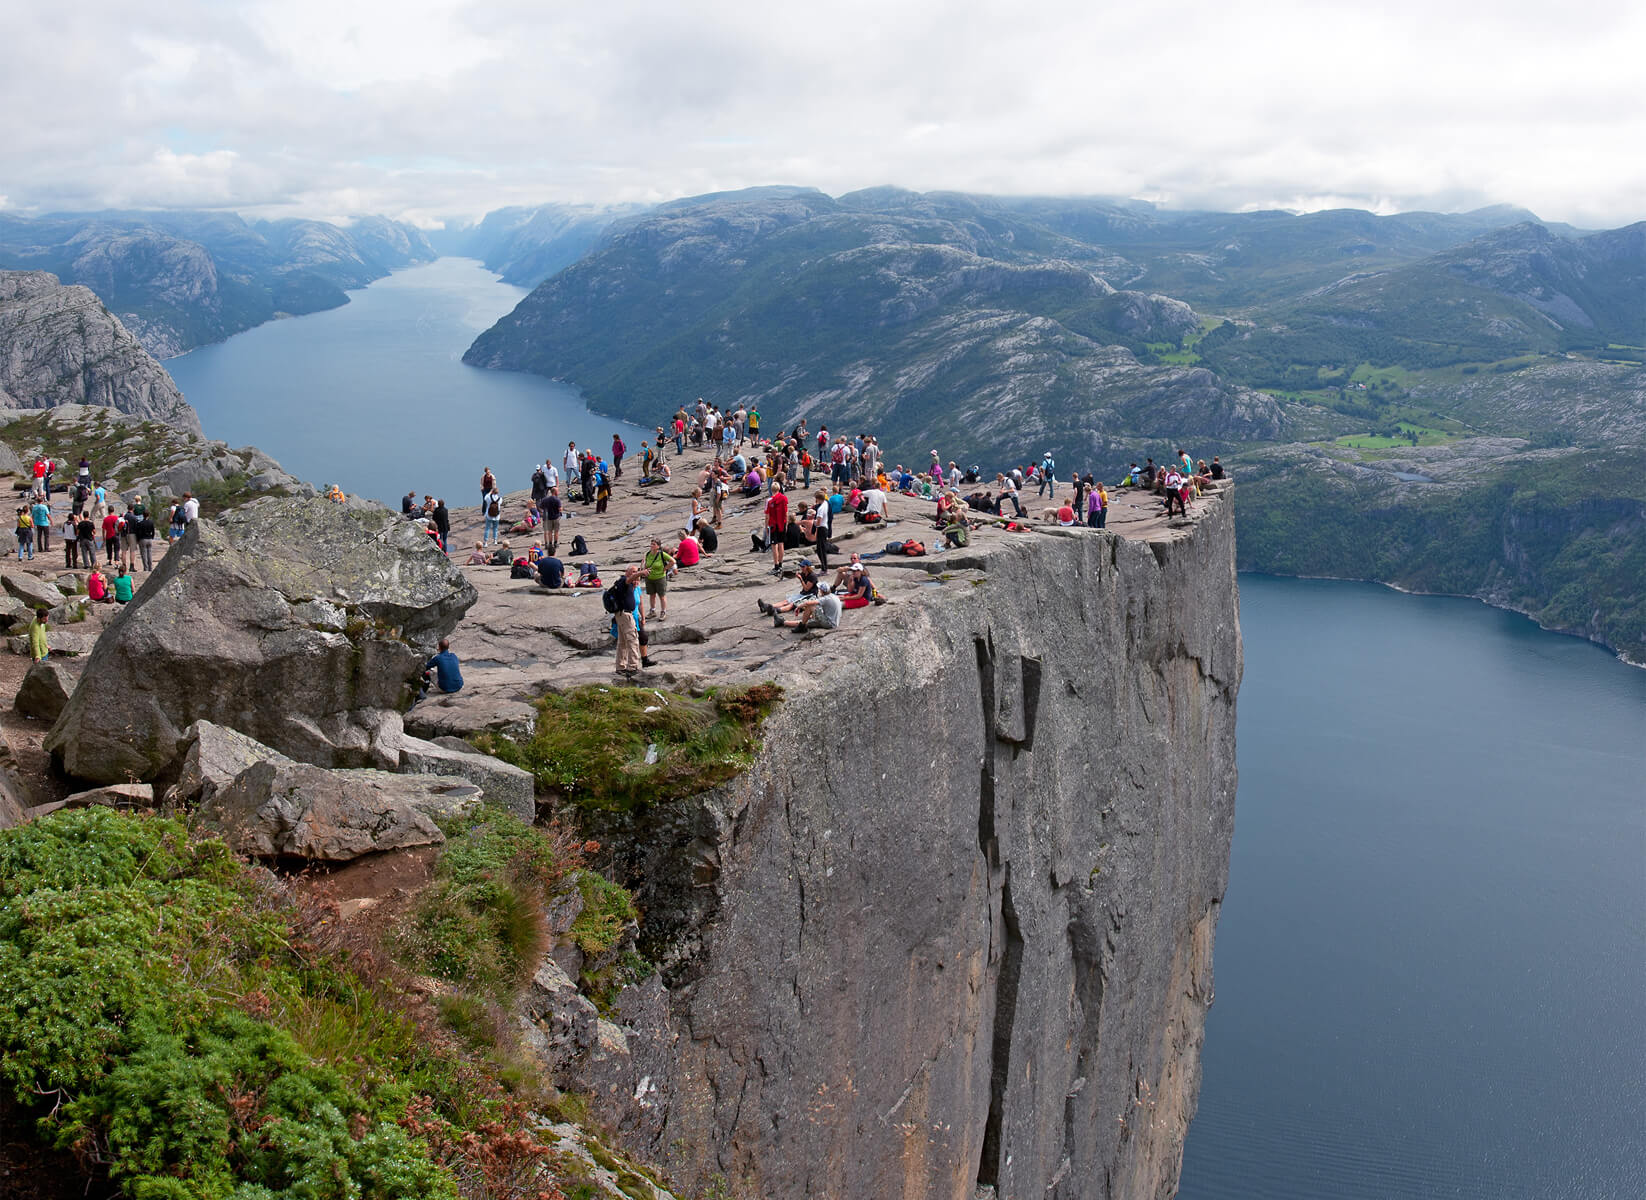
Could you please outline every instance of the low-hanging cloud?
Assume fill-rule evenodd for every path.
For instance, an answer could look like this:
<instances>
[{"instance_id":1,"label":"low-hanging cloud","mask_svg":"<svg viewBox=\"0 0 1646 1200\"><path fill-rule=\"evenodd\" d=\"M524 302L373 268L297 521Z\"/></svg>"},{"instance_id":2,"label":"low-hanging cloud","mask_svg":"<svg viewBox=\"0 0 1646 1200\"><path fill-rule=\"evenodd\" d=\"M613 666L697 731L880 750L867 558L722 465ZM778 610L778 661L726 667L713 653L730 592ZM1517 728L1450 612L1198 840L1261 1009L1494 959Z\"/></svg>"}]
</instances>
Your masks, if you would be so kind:
<instances>
[{"instance_id":1,"label":"low-hanging cloud","mask_svg":"<svg viewBox=\"0 0 1646 1200\"><path fill-rule=\"evenodd\" d=\"M420 0L185 0L137 9L121 0L86 0L13 12L0 100L14 117L0 148L0 181L12 209L211 206L310 216L369 210L425 220L533 201L644 201L780 181L838 192L885 183L920 189L1143 196L1175 207L1449 209L1506 202L1591 228L1646 216L1646 90L1639 87L1637 47L1646 43L1646 10L1638 4L1583 0L1558 10L1513 0L1490 4L1386 0L1382 5L1282 2L1252 7L1184 0L1112 9L1086 2L824 3L797 9L739 0L691 4Z\"/></svg>"}]
</instances>

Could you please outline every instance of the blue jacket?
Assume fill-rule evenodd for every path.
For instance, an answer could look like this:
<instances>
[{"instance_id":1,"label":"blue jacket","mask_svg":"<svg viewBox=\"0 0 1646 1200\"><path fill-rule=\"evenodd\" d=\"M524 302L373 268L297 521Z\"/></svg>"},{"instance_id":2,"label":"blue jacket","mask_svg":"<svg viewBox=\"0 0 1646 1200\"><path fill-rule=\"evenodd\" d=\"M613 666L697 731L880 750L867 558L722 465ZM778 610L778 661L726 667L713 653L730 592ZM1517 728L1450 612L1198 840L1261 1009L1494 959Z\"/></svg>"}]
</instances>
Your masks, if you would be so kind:
<instances>
[{"instance_id":1,"label":"blue jacket","mask_svg":"<svg viewBox=\"0 0 1646 1200\"><path fill-rule=\"evenodd\" d=\"M436 654L429 661L429 665L435 668L437 688L445 693L454 693L461 690L463 683L459 668L458 660L455 654L448 650Z\"/></svg>"}]
</instances>

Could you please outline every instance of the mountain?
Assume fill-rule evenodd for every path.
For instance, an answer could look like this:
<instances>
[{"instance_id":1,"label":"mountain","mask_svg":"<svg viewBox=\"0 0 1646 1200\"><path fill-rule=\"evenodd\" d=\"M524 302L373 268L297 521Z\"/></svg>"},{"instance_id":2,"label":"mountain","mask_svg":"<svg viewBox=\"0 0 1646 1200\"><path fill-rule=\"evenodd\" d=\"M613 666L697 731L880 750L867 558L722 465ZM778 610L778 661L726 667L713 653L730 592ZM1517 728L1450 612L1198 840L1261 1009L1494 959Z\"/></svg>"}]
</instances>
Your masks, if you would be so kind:
<instances>
[{"instance_id":1,"label":"mountain","mask_svg":"<svg viewBox=\"0 0 1646 1200\"><path fill-rule=\"evenodd\" d=\"M107 212L27 218L0 213L0 267L46 270L68 283L89 286L153 353L166 358L281 316L313 312L347 303L346 289L360 287L398 267L434 258L434 252L419 230L381 218L367 217L346 228L313 221L246 222L232 213L182 211L158 213Z\"/></svg>"},{"instance_id":2,"label":"mountain","mask_svg":"<svg viewBox=\"0 0 1646 1200\"><path fill-rule=\"evenodd\" d=\"M157 420L177 429L200 434L199 420L162 366L153 359L87 287L66 287L46 272L0 271L0 408L37 409L73 404L109 407L130 415Z\"/></svg>"},{"instance_id":3,"label":"mountain","mask_svg":"<svg viewBox=\"0 0 1646 1200\"><path fill-rule=\"evenodd\" d=\"M507 282L531 288L585 255L616 220L644 211L642 205L604 206L548 204L534 207L510 207L489 212L478 224L443 231L437 240L441 253L477 258Z\"/></svg>"},{"instance_id":4,"label":"mountain","mask_svg":"<svg viewBox=\"0 0 1646 1200\"><path fill-rule=\"evenodd\" d=\"M1605 479L1582 465L1646 454L1646 224L1595 233L1541 224L1522 209L1497 208L1462 214L1178 213L1107 199L1007 198L875 188L833 198L809 189L773 187L688 198L615 222L588 254L546 281L470 347L468 363L544 374L579 386L594 407L647 423L695 396L760 405L771 426L798 420L880 432L893 460L926 461L927 451L994 468L1051 451L1062 465L1116 477L1127 461L1188 445L1197 456L1221 454L1258 485L1240 493L1243 567L1374 579L1481 596L1646 658L1646 613L1626 597L1644 591L1637 501L1610 496ZM1377 537L1379 520L1400 537Z\"/></svg>"},{"instance_id":5,"label":"mountain","mask_svg":"<svg viewBox=\"0 0 1646 1200\"><path fill-rule=\"evenodd\" d=\"M769 188L676 202L615 224L595 250L543 284L471 347L465 362L572 380L598 408L649 424L679 401L701 394L755 403L782 421L800 416L886 431L891 453L921 460L929 443L966 458L992 452L1008 437L1080 462L1121 458L1132 436L1189 433L1229 442L1282 435L1285 417L1274 399L1225 383L1203 368L1141 363L1137 355L1151 343L1178 344L1201 327L1187 304L1113 287L1091 269L1102 253L1005 215L945 197L923 202L896 192L877 205L863 193L837 200L807 189Z\"/></svg>"},{"instance_id":6,"label":"mountain","mask_svg":"<svg viewBox=\"0 0 1646 1200\"><path fill-rule=\"evenodd\" d=\"M1248 321L1228 324L1205 339L1196 349L1214 369L1250 385L1287 388L1306 385L1317 369L1366 362L1375 366L1442 367L1464 363L1490 363L1520 355L1602 350L1615 342L1637 347L1646 342L1646 223L1575 238L1560 238L1539 224L1523 223L1492 232L1441 253L1387 271L1359 273L1297 297L1250 311Z\"/></svg>"}]
</instances>

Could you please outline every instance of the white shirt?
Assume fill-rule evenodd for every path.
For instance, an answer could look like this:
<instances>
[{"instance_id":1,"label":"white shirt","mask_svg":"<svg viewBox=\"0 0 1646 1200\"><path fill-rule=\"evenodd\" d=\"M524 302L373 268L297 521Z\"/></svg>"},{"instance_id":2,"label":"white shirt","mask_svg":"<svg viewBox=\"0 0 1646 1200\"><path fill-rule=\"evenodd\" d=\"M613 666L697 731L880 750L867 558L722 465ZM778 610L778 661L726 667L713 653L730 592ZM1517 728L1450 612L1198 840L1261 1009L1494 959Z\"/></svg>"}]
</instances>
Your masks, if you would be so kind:
<instances>
[{"instance_id":1,"label":"white shirt","mask_svg":"<svg viewBox=\"0 0 1646 1200\"><path fill-rule=\"evenodd\" d=\"M548 486L552 488L558 486L559 482L559 473L557 468L551 463L546 463L546 475Z\"/></svg>"},{"instance_id":2,"label":"white shirt","mask_svg":"<svg viewBox=\"0 0 1646 1200\"><path fill-rule=\"evenodd\" d=\"M563 458L563 464L568 476L574 476L579 475L578 464L578 455L575 449L569 449Z\"/></svg>"},{"instance_id":3,"label":"white shirt","mask_svg":"<svg viewBox=\"0 0 1646 1200\"><path fill-rule=\"evenodd\" d=\"M200 504L197 498L191 497L184 502L183 509L185 523L193 523L198 517Z\"/></svg>"},{"instance_id":4,"label":"white shirt","mask_svg":"<svg viewBox=\"0 0 1646 1200\"><path fill-rule=\"evenodd\" d=\"M887 499L885 492L878 488L867 489L863 494L865 505L864 512L884 516L886 507Z\"/></svg>"}]
</instances>

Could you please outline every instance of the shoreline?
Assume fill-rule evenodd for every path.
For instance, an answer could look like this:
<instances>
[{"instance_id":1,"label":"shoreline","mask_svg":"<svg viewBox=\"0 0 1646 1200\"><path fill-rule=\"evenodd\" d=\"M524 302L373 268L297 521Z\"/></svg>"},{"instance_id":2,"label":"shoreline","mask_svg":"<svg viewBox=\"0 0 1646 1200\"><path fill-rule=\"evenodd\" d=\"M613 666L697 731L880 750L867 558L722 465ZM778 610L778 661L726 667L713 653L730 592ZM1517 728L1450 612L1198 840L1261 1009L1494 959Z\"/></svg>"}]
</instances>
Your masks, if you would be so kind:
<instances>
[{"instance_id":1,"label":"shoreline","mask_svg":"<svg viewBox=\"0 0 1646 1200\"><path fill-rule=\"evenodd\" d=\"M1510 604L1499 603L1474 594L1436 592L1406 587L1379 579L1322 575L1299 575L1253 568L1237 568L1238 574L1258 575L1276 579L1316 580L1331 582L1351 582L1378 585L1404 595L1438 597L1473 601L1497 610L1516 614L1530 621L1543 631L1582 640L1610 652L1618 661L1633 668L1646 670L1646 663L1629 658L1627 654L1603 640L1577 631L1544 624L1528 611Z\"/></svg>"}]
</instances>

